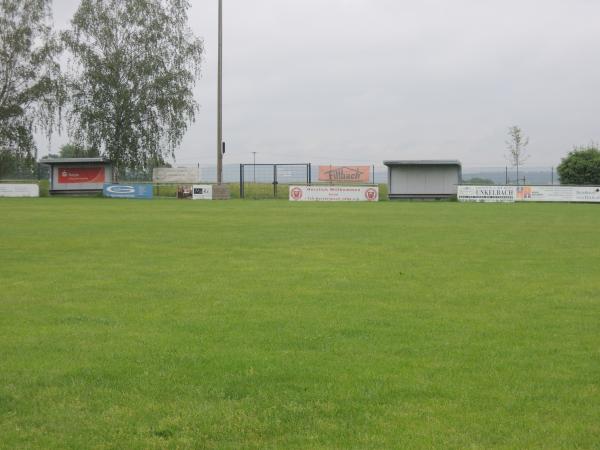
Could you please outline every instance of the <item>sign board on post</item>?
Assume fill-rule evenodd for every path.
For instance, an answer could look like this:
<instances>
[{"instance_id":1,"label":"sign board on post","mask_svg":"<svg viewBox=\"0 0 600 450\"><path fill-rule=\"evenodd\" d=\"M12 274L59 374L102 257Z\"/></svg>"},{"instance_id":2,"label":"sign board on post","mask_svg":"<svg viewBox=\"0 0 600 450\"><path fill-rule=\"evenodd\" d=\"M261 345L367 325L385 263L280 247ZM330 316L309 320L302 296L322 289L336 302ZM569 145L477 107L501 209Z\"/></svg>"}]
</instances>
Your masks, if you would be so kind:
<instances>
[{"instance_id":1,"label":"sign board on post","mask_svg":"<svg viewBox=\"0 0 600 450\"><path fill-rule=\"evenodd\" d=\"M193 185L192 190L192 200L213 200L213 189L212 185Z\"/></svg>"},{"instance_id":2,"label":"sign board on post","mask_svg":"<svg viewBox=\"0 0 600 450\"><path fill-rule=\"evenodd\" d=\"M370 182L370 166L319 166L319 181L324 182L347 183L362 183L366 184Z\"/></svg>"},{"instance_id":3,"label":"sign board on post","mask_svg":"<svg viewBox=\"0 0 600 450\"><path fill-rule=\"evenodd\" d=\"M36 184L0 184L0 197L39 197L39 186Z\"/></svg>"},{"instance_id":4,"label":"sign board on post","mask_svg":"<svg viewBox=\"0 0 600 450\"><path fill-rule=\"evenodd\" d=\"M378 186L290 186L289 191L289 201L364 201L375 202L379 200L379 190Z\"/></svg>"},{"instance_id":5,"label":"sign board on post","mask_svg":"<svg viewBox=\"0 0 600 450\"><path fill-rule=\"evenodd\" d=\"M458 186L458 190L457 197L460 202L507 202L511 203L516 201L516 187L512 186Z\"/></svg>"},{"instance_id":6,"label":"sign board on post","mask_svg":"<svg viewBox=\"0 0 600 450\"><path fill-rule=\"evenodd\" d=\"M181 167L177 168L157 168L153 169L153 183L158 183L175 184L194 183L200 181L199 169L196 167Z\"/></svg>"},{"instance_id":7,"label":"sign board on post","mask_svg":"<svg viewBox=\"0 0 600 450\"><path fill-rule=\"evenodd\" d=\"M141 199L149 199L153 198L153 185L149 184L132 184L128 185L124 184L105 184L103 190L103 194L105 197L116 198Z\"/></svg>"}]
</instances>

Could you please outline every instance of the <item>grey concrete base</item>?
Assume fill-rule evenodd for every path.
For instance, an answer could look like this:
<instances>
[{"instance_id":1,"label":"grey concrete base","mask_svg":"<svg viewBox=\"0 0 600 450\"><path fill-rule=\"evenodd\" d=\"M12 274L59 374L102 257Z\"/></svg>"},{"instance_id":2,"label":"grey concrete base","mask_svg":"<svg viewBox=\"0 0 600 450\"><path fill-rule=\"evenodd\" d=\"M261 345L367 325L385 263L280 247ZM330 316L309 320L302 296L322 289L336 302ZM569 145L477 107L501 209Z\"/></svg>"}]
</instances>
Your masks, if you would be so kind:
<instances>
[{"instance_id":1,"label":"grey concrete base","mask_svg":"<svg viewBox=\"0 0 600 450\"><path fill-rule=\"evenodd\" d=\"M223 184L213 184L212 187L212 199L215 200L228 200L231 198L230 193L229 187L227 185Z\"/></svg>"}]
</instances>

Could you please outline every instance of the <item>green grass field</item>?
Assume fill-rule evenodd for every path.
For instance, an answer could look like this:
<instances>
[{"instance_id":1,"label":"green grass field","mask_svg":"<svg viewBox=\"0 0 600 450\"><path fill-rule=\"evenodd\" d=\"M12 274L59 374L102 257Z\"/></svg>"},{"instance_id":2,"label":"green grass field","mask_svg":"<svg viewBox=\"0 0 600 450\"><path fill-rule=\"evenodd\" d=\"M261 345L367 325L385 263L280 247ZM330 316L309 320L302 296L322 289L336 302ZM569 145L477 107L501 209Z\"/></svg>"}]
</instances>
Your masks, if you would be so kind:
<instances>
[{"instance_id":1,"label":"green grass field","mask_svg":"<svg viewBox=\"0 0 600 450\"><path fill-rule=\"evenodd\" d=\"M600 442L600 206L537 204L492 205L447 203L294 204L283 201L194 202L169 200L47 199L0 199L0 448L36 448L219 448L327 449L412 448L599 448Z\"/></svg>"}]
</instances>

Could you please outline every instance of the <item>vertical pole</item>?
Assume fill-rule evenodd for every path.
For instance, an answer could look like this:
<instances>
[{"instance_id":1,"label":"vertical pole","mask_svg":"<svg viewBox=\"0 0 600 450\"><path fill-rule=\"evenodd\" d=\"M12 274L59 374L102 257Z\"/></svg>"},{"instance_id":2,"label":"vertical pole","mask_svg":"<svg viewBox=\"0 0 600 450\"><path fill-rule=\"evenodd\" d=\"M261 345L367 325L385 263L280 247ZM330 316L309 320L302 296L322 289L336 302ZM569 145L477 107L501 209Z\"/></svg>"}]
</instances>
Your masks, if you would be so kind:
<instances>
[{"instance_id":1,"label":"vertical pole","mask_svg":"<svg viewBox=\"0 0 600 450\"><path fill-rule=\"evenodd\" d=\"M243 191L243 164L240 164L240 179L239 177L240 183L239 189L240 195L240 199L242 199L244 198Z\"/></svg>"},{"instance_id":2,"label":"vertical pole","mask_svg":"<svg viewBox=\"0 0 600 450\"><path fill-rule=\"evenodd\" d=\"M554 184L554 167L552 167L551 172L551 182L553 186Z\"/></svg>"},{"instance_id":3,"label":"vertical pole","mask_svg":"<svg viewBox=\"0 0 600 450\"><path fill-rule=\"evenodd\" d=\"M277 166L275 163L273 166L274 171L273 174L273 180L274 194L274 198L277 198Z\"/></svg>"},{"instance_id":4,"label":"vertical pole","mask_svg":"<svg viewBox=\"0 0 600 450\"><path fill-rule=\"evenodd\" d=\"M222 76L223 50L223 5L222 0L218 0L218 83L217 128L217 182L220 186L222 182L222 166L223 162L222 147Z\"/></svg>"},{"instance_id":5,"label":"vertical pole","mask_svg":"<svg viewBox=\"0 0 600 450\"><path fill-rule=\"evenodd\" d=\"M372 184L376 184L375 181L375 165L372 165Z\"/></svg>"},{"instance_id":6,"label":"vertical pole","mask_svg":"<svg viewBox=\"0 0 600 450\"><path fill-rule=\"evenodd\" d=\"M505 174L506 172L505 179L506 181L505 182L507 186L509 182L508 177L508 168L506 165L505 170Z\"/></svg>"},{"instance_id":7,"label":"vertical pole","mask_svg":"<svg viewBox=\"0 0 600 450\"><path fill-rule=\"evenodd\" d=\"M311 185L312 183L312 165L310 162L308 165L308 184Z\"/></svg>"}]
</instances>

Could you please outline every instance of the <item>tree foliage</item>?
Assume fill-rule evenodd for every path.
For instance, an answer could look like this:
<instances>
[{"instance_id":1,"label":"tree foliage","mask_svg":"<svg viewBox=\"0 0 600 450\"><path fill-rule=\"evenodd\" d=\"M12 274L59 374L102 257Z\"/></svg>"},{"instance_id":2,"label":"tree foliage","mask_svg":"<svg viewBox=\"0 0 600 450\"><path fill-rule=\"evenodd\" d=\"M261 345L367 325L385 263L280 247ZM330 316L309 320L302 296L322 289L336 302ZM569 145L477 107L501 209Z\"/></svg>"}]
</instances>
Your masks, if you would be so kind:
<instances>
[{"instance_id":1,"label":"tree foliage","mask_svg":"<svg viewBox=\"0 0 600 450\"><path fill-rule=\"evenodd\" d=\"M507 158L512 166L516 167L517 175L517 184L519 179L519 168L526 162L529 157L526 153L526 148L529 144L529 138L525 136L521 128L517 126L513 126L508 129L509 140L506 141L507 150L508 150Z\"/></svg>"},{"instance_id":2,"label":"tree foliage","mask_svg":"<svg viewBox=\"0 0 600 450\"><path fill-rule=\"evenodd\" d=\"M37 153L33 133L36 126L50 134L56 123L55 118L63 98L62 84L60 78L60 67L56 58L61 49L51 30L51 0L0 0L0 146L1 160L12 160L33 163Z\"/></svg>"},{"instance_id":3,"label":"tree foliage","mask_svg":"<svg viewBox=\"0 0 600 450\"><path fill-rule=\"evenodd\" d=\"M587 146L577 147L566 156L557 168L561 183L562 184L587 185L600 185L600 152L598 144L591 144Z\"/></svg>"},{"instance_id":4,"label":"tree foliage","mask_svg":"<svg viewBox=\"0 0 600 450\"><path fill-rule=\"evenodd\" d=\"M60 149L59 153L59 157L64 158L87 158L96 157L100 156L98 150L93 148L86 148L78 144L64 144Z\"/></svg>"},{"instance_id":5,"label":"tree foliage","mask_svg":"<svg viewBox=\"0 0 600 450\"><path fill-rule=\"evenodd\" d=\"M181 141L189 123L193 122L198 106L194 99L192 90L199 73L203 48L201 41L192 34L187 23L188 0L83 0L71 21L71 30L63 33L62 38L73 59L69 75L70 105L68 112L69 132L76 142L85 147L100 149L104 155L113 160L119 170L134 169L145 169L162 162L165 157L174 156L174 151Z\"/></svg>"}]
</instances>

